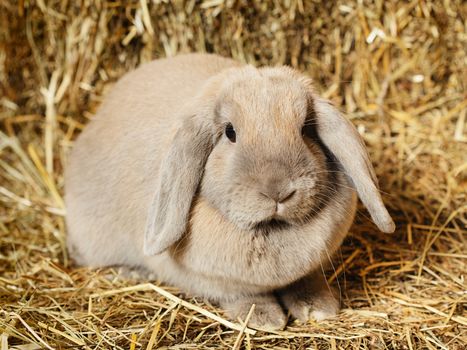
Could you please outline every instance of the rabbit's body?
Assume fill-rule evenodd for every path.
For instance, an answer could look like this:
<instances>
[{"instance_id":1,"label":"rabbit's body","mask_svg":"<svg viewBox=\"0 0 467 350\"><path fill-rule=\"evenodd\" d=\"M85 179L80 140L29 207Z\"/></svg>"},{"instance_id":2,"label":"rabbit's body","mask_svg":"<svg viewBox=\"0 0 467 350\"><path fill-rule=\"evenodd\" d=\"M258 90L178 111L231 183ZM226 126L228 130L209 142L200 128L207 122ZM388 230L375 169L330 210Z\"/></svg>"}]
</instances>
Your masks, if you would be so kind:
<instances>
[{"instance_id":1,"label":"rabbit's body","mask_svg":"<svg viewBox=\"0 0 467 350\"><path fill-rule=\"evenodd\" d=\"M286 318L278 303L275 293L294 316L304 320L311 316L321 318L335 313L339 305L322 278L322 270L341 243L352 222L356 206L355 184L364 202L376 192L373 181L352 176L352 183L321 141L287 139L285 132L295 135L292 117L306 108L305 84L289 69L271 69L262 71L213 55L187 55L151 62L128 74L117 83L95 117L76 141L66 173L66 190L68 245L73 258L81 265L100 266L121 265L142 268L156 275L158 279L175 285L189 292L218 301L235 316L244 316L253 302L258 305L252 321L258 326L283 327ZM335 150L336 156L345 169L364 165L366 153L358 148L364 158L348 163L339 157L345 150ZM223 127L227 135L232 124L219 122L229 114L239 134L234 139L221 136ZM245 122L245 118L261 118L274 118L274 129L268 128L268 119L255 126ZM318 130L326 145L333 143L327 134L340 125L334 124ZM383 212L380 225L390 231L390 224ZM295 180L280 187L277 183L289 177ZM382 202L370 207L375 211L381 209ZM271 188L283 192L269 193Z\"/></svg>"}]
</instances>

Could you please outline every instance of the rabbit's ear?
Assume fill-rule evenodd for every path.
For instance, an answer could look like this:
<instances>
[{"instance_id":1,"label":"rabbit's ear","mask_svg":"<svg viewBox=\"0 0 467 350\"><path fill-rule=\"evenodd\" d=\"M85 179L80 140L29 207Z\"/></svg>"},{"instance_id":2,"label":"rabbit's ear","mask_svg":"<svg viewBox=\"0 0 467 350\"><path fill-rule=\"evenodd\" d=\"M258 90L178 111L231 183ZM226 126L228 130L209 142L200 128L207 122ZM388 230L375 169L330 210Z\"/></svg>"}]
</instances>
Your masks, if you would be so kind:
<instances>
[{"instance_id":1,"label":"rabbit's ear","mask_svg":"<svg viewBox=\"0 0 467 350\"><path fill-rule=\"evenodd\" d=\"M329 101L315 97L311 100L313 101L318 133L319 137L325 145L333 154L341 164L347 174L351 179L358 193L360 198L368 210L373 220L381 231L389 233L395 231L395 225L386 208L379 193L377 181L376 177L363 141L355 128Z\"/></svg>"},{"instance_id":2,"label":"rabbit's ear","mask_svg":"<svg viewBox=\"0 0 467 350\"><path fill-rule=\"evenodd\" d=\"M150 206L145 230L144 251L145 255L155 255L161 253L180 239L186 230L193 199L203 174L206 161L213 147L213 124L205 115L193 115L184 121L182 126L177 131L166 155L162 160L154 197Z\"/></svg>"}]
</instances>

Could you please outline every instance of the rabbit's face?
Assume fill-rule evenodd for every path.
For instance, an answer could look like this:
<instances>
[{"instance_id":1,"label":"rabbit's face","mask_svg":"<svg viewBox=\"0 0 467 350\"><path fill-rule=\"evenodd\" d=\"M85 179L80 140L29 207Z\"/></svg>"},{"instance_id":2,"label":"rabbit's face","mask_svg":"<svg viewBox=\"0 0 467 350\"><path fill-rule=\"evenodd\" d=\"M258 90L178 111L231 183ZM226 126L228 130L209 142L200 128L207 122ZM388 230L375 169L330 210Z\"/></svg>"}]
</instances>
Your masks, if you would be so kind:
<instances>
[{"instance_id":1,"label":"rabbit's face","mask_svg":"<svg viewBox=\"0 0 467 350\"><path fill-rule=\"evenodd\" d=\"M284 68L269 68L249 71L248 79L239 78L222 88L216 110L216 118L222 134L207 161L201 187L201 194L230 221L242 229L255 230L265 230L292 225L304 224L320 211L322 206L335 190L333 185L334 167L325 154L324 148L316 135L307 87L301 81L292 78Z\"/></svg>"},{"instance_id":2,"label":"rabbit's face","mask_svg":"<svg viewBox=\"0 0 467 350\"><path fill-rule=\"evenodd\" d=\"M181 239L186 231L194 198L198 195L201 200L238 228L266 233L290 228L309 223L323 217L323 212L332 206L332 201L344 192L342 175L336 176L341 172L351 181L375 222L383 232L393 232L395 227L378 191L376 177L362 139L351 123L328 101L314 94L310 80L291 68L256 68L248 66L227 69L211 77L184 108L183 118L163 159L153 201L150 205L145 234L145 254L152 255L161 253ZM343 218L337 216L328 222L341 223ZM346 218L351 218L353 214L349 212Z\"/></svg>"}]
</instances>

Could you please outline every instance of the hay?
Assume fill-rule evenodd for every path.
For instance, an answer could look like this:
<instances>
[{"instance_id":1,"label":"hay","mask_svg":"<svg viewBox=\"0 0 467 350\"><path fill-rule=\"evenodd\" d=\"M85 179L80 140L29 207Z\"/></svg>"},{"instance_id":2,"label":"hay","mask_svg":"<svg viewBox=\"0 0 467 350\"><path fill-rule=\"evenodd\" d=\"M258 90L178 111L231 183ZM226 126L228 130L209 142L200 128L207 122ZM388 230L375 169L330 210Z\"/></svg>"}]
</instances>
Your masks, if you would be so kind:
<instances>
[{"instance_id":1,"label":"hay","mask_svg":"<svg viewBox=\"0 0 467 350\"><path fill-rule=\"evenodd\" d=\"M467 5L460 0L368 1L312 1L294 0L253 2L228 0L186 1L79 1L5 1L0 2L0 170L0 349L71 348L222 348L437 349L464 349L467 341L466 294L467 153L466 116L466 29ZM347 112L366 140L388 205L398 227L394 235L379 234L362 207L354 226L335 260L335 268L328 277L342 292L343 311L337 317L325 322L302 325L291 321L285 332L255 332L240 324L227 323L221 310L197 299L182 296L173 288L146 283L142 285L118 275L113 269L94 270L73 267L65 248L64 210L62 196L64 163L72 143L112 83L126 71L149 59L189 51L215 52L255 64L291 64L312 76L322 94L336 102Z\"/></svg>"}]
</instances>

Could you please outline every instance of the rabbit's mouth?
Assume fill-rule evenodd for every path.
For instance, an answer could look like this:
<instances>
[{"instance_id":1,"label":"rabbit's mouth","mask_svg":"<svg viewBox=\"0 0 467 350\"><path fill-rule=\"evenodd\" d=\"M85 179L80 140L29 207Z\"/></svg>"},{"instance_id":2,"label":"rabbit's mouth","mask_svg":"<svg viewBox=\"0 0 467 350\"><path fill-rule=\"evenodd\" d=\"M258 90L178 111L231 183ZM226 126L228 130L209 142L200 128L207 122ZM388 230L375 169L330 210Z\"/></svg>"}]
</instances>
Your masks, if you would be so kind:
<instances>
[{"instance_id":1,"label":"rabbit's mouth","mask_svg":"<svg viewBox=\"0 0 467 350\"><path fill-rule=\"evenodd\" d=\"M287 228L290 224L284 220L273 218L268 218L270 219L263 220L257 223L252 226L252 229L257 232L267 233L274 230L278 230Z\"/></svg>"}]
</instances>

